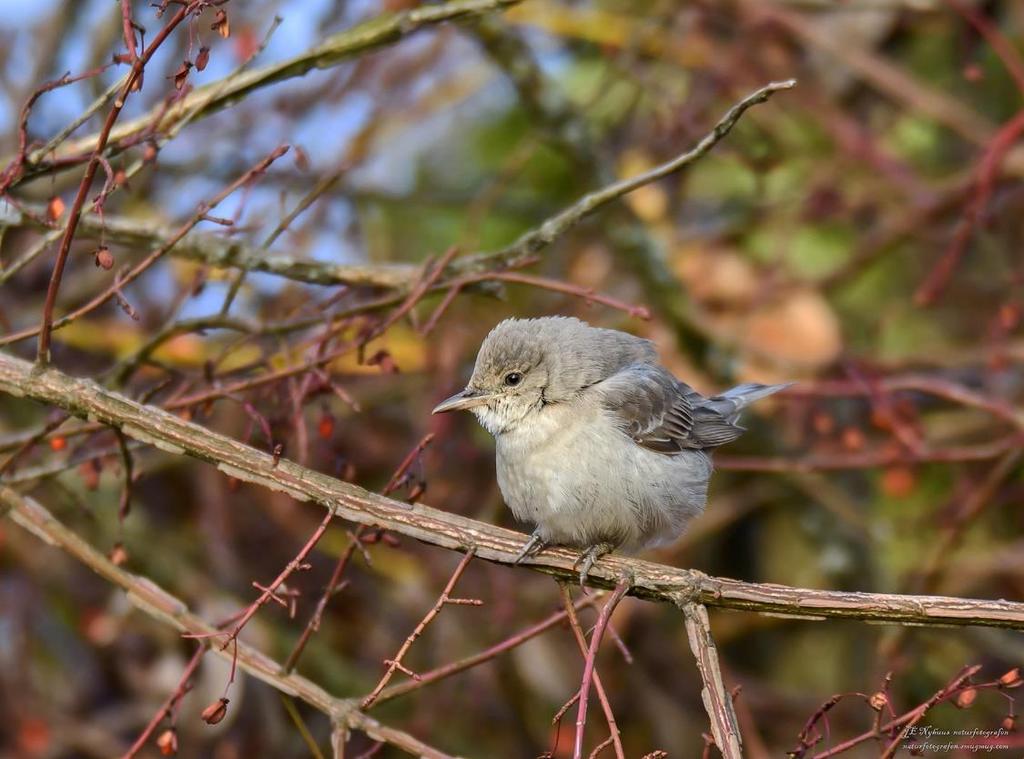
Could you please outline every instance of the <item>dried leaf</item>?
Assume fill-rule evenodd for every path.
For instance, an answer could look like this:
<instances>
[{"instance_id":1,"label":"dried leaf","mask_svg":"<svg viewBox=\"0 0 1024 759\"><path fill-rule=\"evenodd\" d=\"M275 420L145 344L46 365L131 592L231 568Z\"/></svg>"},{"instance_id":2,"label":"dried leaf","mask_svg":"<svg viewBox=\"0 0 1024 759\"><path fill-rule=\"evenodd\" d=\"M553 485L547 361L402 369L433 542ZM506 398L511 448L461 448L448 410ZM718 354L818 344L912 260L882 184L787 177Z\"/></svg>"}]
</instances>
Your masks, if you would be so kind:
<instances>
[{"instance_id":1,"label":"dried leaf","mask_svg":"<svg viewBox=\"0 0 1024 759\"><path fill-rule=\"evenodd\" d=\"M230 34L230 28L227 13L222 9L218 9L215 16L215 22L210 26L211 30L216 31L221 37L226 39Z\"/></svg>"},{"instance_id":2,"label":"dried leaf","mask_svg":"<svg viewBox=\"0 0 1024 759\"><path fill-rule=\"evenodd\" d=\"M822 295L814 290L800 290L757 309L747 322L746 329L740 336L744 344L759 355L767 356L777 362L812 369L823 368L836 360L842 349L841 331L835 312Z\"/></svg>"},{"instance_id":3,"label":"dried leaf","mask_svg":"<svg viewBox=\"0 0 1024 759\"><path fill-rule=\"evenodd\" d=\"M185 59L172 76L174 83L175 89L180 91L184 86L187 80L188 75L192 67L191 61Z\"/></svg>"}]
</instances>

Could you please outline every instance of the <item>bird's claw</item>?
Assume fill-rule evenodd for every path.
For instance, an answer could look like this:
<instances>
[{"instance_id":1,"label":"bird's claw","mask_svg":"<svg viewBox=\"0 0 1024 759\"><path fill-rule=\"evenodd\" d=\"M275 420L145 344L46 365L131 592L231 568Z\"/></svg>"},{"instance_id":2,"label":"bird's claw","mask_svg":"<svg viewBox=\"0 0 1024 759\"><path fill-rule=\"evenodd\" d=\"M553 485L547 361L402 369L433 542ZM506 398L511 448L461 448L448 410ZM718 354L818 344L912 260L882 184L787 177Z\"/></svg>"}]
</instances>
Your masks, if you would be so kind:
<instances>
[{"instance_id":1,"label":"bird's claw","mask_svg":"<svg viewBox=\"0 0 1024 759\"><path fill-rule=\"evenodd\" d=\"M599 559L615 550L616 546L610 543L599 543L590 546L583 551L573 566L574 569L579 568L579 576L581 588L585 586L590 571Z\"/></svg>"},{"instance_id":2,"label":"bird's claw","mask_svg":"<svg viewBox=\"0 0 1024 759\"><path fill-rule=\"evenodd\" d=\"M513 565L517 565L527 558L537 554L544 550L547 546L547 542L536 532L534 532L513 561Z\"/></svg>"}]
</instances>

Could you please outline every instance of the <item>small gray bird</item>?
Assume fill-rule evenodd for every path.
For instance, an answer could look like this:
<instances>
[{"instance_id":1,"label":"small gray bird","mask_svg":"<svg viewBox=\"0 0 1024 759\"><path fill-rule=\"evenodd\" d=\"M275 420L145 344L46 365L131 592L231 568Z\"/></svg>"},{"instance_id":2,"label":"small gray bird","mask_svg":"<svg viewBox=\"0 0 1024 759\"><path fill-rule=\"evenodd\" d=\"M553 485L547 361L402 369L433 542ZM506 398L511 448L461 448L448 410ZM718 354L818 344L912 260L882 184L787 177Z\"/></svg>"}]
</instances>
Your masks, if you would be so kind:
<instances>
[{"instance_id":1,"label":"small gray bird","mask_svg":"<svg viewBox=\"0 0 1024 759\"><path fill-rule=\"evenodd\" d=\"M595 328L575 318L551 317L525 320L509 319L498 324L483 341L467 388L438 405L432 413L469 409L496 440L497 483L514 516L537 526L518 558L517 562L554 544L584 549L577 563L582 584L596 560L619 547L630 550L672 542L704 508L712 465L710 450L738 438L744 429L736 424L741 411L754 401L783 389L786 385L745 384L707 399L660 366L652 342L616 330Z\"/></svg>"}]
</instances>

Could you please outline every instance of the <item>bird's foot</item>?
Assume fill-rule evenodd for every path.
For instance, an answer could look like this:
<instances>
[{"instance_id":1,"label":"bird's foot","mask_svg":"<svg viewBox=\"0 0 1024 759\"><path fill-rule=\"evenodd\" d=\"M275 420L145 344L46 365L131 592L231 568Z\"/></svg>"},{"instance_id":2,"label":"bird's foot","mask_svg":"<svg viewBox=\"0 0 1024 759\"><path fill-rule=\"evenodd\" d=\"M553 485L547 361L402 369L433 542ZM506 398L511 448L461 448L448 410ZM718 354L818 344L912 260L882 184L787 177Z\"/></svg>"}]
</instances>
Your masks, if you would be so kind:
<instances>
[{"instance_id":1,"label":"bird's foot","mask_svg":"<svg viewBox=\"0 0 1024 759\"><path fill-rule=\"evenodd\" d=\"M580 587L585 587L588 576L596 561L614 551L617 546L614 543L604 542L592 545L585 549L574 564L574 569L579 568Z\"/></svg>"},{"instance_id":2,"label":"bird's foot","mask_svg":"<svg viewBox=\"0 0 1024 759\"><path fill-rule=\"evenodd\" d=\"M512 564L517 565L527 558L535 555L543 551L549 544L544 540L536 530L521 550L514 560Z\"/></svg>"}]
</instances>

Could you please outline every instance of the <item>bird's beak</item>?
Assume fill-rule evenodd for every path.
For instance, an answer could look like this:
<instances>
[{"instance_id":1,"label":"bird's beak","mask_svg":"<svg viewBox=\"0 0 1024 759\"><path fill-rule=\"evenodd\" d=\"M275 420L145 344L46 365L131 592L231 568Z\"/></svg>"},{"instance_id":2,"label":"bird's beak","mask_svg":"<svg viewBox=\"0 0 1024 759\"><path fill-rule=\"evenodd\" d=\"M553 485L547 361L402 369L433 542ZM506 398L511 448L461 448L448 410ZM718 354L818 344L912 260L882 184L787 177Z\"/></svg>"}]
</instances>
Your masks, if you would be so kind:
<instances>
[{"instance_id":1,"label":"bird's beak","mask_svg":"<svg viewBox=\"0 0 1024 759\"><path fill-rule=\"evenodd\" d=\"M459 410L466 410L487 403L492 396L467 388L462 391L450 397L439 404L433 409L432 414L442 413Z\"/></svg>"}]
</instances>

